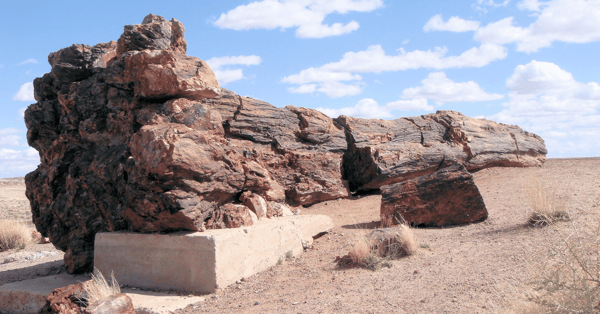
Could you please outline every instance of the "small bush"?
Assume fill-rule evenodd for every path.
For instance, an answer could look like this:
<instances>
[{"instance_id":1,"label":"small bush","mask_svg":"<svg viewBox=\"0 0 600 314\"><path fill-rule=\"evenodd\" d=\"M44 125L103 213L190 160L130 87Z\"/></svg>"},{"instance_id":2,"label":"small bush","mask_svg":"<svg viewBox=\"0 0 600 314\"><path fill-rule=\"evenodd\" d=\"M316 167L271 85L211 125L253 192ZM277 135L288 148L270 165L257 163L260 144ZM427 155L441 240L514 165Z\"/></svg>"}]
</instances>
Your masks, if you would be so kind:
<instances>
[{"instance_id":1,"label":"small bush","mask_svg":"<svg viewBox=\"0 0 600 314\"><path fill-rule=\"evenodd\" d=\"M3 251L11 249L23 249L32 242L32 231L26 224L19 222L11 220L0 220L0 251Z\"/></svg>"},{"instance_id":2,"label":"small bush","mask_svg":"<svg viewBox=\"0 0 600 314\"><path fill-rule=\"evenodd\" d=\"M529 180L529 185L525 188L528 217L528 223L533 226L546 226L558 221L570 221L570 216L566 209L569 202L568 190L561 193L557 185L543 180L536 176L531 176Z\"/></svg>"},{"instance_id":3,"label":"small bush","mask_svg":"<svg viewBox=\"0 0 600 314\"><path fill-rule=\"evenodd\" d=\"M109 296L114 295L121 293L120 287L117 281L114 276L114 273L111 273L111 283L108 283L102 274L98 269L94 268L94 272L92 274L92 279L83 283L84 293L87 300L88 304L90 304L103 299Z\"/></svg>"},{"instance_id":4,"label":"small bush","mask_svg":"<svg viewBox=\"0 0 600 314\"><path fill-rule=\"evenodd\" d=\"M292 259L294 256L292 251L290 250L291 251L287 251L285 255L285 259L288 261Z\"/></svg>"},{"instance_id":5,"label":"small bush","mask_svg":"<svg viewBox=\"0 0 600 314\"><path fill-rule=\"evenodd\" d=\"M417 249L417 242L413 230L407 225L403 224L396 228L389 230L376 230L366 237L360 237L346 256L336 258L339 267L345 268L348 267L361 267L373 270L377 270L383 267L392 267L390 260L414 254Z\"/></svg>"},{"instance_id":6,"label":"small bush","mask_svg":"<svg viewBox=\"0 0 600 314\"><path fill-rule=\"evenodd\" d=\"M532 300L549 313L561 314L565 313L598 313L598 307L600 300L600 223L587 223L572 224L572 230L569 230L569 234L565 234L549 245L546 259L538 265L538 276L531 282L539 294Z\"/></svg>"}]
</instances>

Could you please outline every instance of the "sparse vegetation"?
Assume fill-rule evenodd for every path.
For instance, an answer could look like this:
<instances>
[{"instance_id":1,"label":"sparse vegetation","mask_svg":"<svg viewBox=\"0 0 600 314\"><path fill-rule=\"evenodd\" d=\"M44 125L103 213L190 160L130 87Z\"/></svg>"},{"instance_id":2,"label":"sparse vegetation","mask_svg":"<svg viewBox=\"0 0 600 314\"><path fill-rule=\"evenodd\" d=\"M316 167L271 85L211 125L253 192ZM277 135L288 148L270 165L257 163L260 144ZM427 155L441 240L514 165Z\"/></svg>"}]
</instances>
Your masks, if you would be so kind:
<instances>
[{"instance_id":1,"label":"sparse vegetation","mask_svg":"<svg viewBox=\"0 0 600 314\"><path fill-rule=\"evenodd\" d=\"M532 298L533 302L545 309L547 313L598 313L598 307L600 300L600 222L596 221L592 223L586 222L572 223L571 227L567 234L563 234L548 246L546 259L538 264L538 274L532 283L539 294Z\"/></svg>"},{"instance_id":2,"label":"sparse vegetation","mask_svg":"<svg viewBox=\"0 0 600 314\"><path fill-rule=\"evenodd\" d=\"M120 287L113 273L111 273L111 282L109 283L98 269L94 268L94 272L92 274L92 279L83 283L84 293L85 297L87 300L88 304L90 304L107 297L113 295L121 293Z\"/></svg>"},{"instance_id":3,"label":"sparse vegetation","mask_svg":"<svg viewBox=\"0 0 600 314\"><path fill-rule=\"evenodd\" d=\"M368 236L359 237L357 241L347 255L338 258L337 261L339 267L362 267L373 270L377 270L383 267L392 267L391 260L414 254L417 249L417 242L413 230L407 225L403 224L391 230L377 230Z\"/></svg>"},{"instance_id":4,"label":"sparse vegetation","mask_svg":"<svg viewBox=\"0 0 600 314\"><path fill-rule=\"evenodd\" d=\"M292 259L294 256L292 251L290 250L291 251L287 251L285 255L285 259L288 261Z\"/></svg>"},{"instance_id":5,"label":"sparse vegetation","mask_svg":"<svg viewBox=\"0 0 600 314\"><path fill-rule=\"evenodd\" d=\"M558 221L569 221L570 217L567 208L570 198L568 188L560 190L558 184L553 184L536 176L532 175L529 179L529 184L525 190L526 196L528 224L538 227L546 226Z\"/></svg>"},{"instance_id":6,"label":"sparse vegetation","mask_svg":"<svg viewBox=\"0 0 600 314\"><path fill-rule=\"evenodd\" d=\"M535 271L535 277L530 282L536 293L532 294L529 299L538 307L539 312L559 314L565 313L600 313L600 223L595 208L596 200L589 202L583 201L577 205L592 214L593 219L582 219L572 220L566 212L567 196L568 190L560 196L555 186L548 188L541 185L539 181L533 181L532 188L536 193L532 203L538 205L537 209L544 212L539 215L539 220L535 221L535 225L547 225L559 220L570 220L570 224L561 228L554 228L548 231L548 243L545 248L545 258L532 263Z\"/></svg>"},{"instance_id":7,"label":"sparse vegetation","mask_svg":"<svg viewBox=\"0 0 600 314\"><path fill-rule=\"evenodd\" d=\"M32 230L25 224L17 221L11 220L0 220L0 251L12 249L23 249L32 242Z\"/></svg>"}]
</instances>

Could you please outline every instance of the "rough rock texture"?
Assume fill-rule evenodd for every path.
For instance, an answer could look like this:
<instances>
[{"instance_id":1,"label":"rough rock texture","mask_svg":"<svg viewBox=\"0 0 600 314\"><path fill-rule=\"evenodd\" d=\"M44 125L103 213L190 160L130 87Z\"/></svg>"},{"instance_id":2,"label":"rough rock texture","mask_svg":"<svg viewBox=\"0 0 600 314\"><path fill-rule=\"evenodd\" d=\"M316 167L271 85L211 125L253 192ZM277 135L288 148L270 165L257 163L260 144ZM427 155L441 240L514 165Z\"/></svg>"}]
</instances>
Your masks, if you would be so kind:
<instances>
[{"instance_id":1,"label":"rough rock texture","mask_svg":"<svg viewBox=\"0 0 600 314\"><path fill-rule=\"evenodd\" d=\"M342 116L335 120L346 129L349 144L348 151L344 158L344 178L348 180L351 190L369 190L424 175L430 174L443 167L447 160L459 161L470 171L495 166L540 166L546 159L546 150L543 139L516 126L498 123L484 119L471 118L454 111L438 111L434 114L390 120L360 119Z\"/></svg>"},{"instance_id":2,"label":"rough rock texture","mask_svg":"<svg viewBox=\"0 0 600 314\"><path fill-rule=\"evenodd\" d=\"M82 312L85 314L135 314L137 313L133 305L131 298L123 293L119 293L121 294L112 295L105 298L97 301L88 305L88 307Z\"/></svg>"},{"instance_id":3,"label":"rough rock texture","mask_svg":"<svg viewBox=\"0 0 600 314\"><path fill-rule=\"evenodd\" d=\"M65 287L54 289L46 298L46 303L42 309L37 314L51 314L55 313L60 314L78 314L82 313L80 306L84 305L78 300L82 297L83 287L81 283L70 285Z\"/></svg>"},{"instance_id":4,"label":"rough rock texture","mask_svg":"<svg viewBox=\"0 0 600 314\"><path fill-rule=\"evenodd\" d=\"M527 166L543 163L545 151L542 139L517 127L464 117L458 113L448 112L390 121L344 118L332 119L316 110L291 106L281 108L220 88L212 71L204 61L186 55L183 24L174 19L170 21L151 14L144 19L142 24L127 26L119 40L94 46L74 45L50 54L51 72L34 81L35 102L25 112L28 143L40 152L41 164L25 178L35 227L59 249L66 252L64 259L69 273L92 270L95 233L108 231L161 232L246 226L252 224L255 214L269 217L293 214L289 206L307 205L348 196L350 191L366 190L432 173L448 164L446 160L458 160L469 169L500 165ZM244 193L251 193L249 200L239 198Z\"/></svg>"},{"instance_id":5,"label":"rough rock texture","mask_svg":"<svg viewBox=\"0 0 600 314\"><path fill-rule=\"evenodd\" d=\"M205 224L214 228L248 225L248 215L223 205L237 201L242 191L251 191L268 201L301 205L348 196L348 190L341 178L341 165L346 143L343 129L325 115L314 110L294 107L280 108L220 88L212 71L204 61L185 55L186 45L183 25L176 20L166 21L160 16L148 15L141 25L127 26L119 41L94 46L74 45L50 54L51 72L34 81L36 102L25 113L29 144L40 152L41 165L26 177L27 193L37 229L65 253L65 262L70 273L91 270L94 236L97 232L125 230L144 232L179 230L202 230Z\"/></svg>"},{"instance_id":6,"label":"rough rock texture","mask_svg":"<svg viewBox=\"0 0 600 314\"><path fill-rule=\"evenodd\" d=\"M484 220L489 216L481 195L472 178L471 174L460 164L455 164L431 174L386 186L381 188L382 200L380 214L389 222L396 224L404 222L420 226L441 226L465 224Z\"/></svg>"}]
</instances>

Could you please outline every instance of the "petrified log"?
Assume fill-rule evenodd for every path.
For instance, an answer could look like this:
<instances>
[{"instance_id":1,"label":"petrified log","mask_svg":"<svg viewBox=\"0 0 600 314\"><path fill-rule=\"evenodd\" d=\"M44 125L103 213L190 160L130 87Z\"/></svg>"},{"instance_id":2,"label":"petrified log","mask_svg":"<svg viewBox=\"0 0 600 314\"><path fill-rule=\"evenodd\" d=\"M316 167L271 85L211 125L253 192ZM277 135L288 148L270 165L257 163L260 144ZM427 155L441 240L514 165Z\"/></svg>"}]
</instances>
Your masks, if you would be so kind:
<instances>
[{"instance_id":1,"label":"petrified log","mask_svg":"<svg viewBox=\"0 0 600 314\"><path fill-rule=\"evenodd\" d=\"M119 41L94 46L74 45L50 54L51 72L34 81L36 103L29 106L25 114L28 143L40 152L41 164L25 178L35 227L58 248L66 252L65 261L69 272L92 270L94 237L97 232L125 230L143 232L186 230L201 230L205 227L234 227L251 223L245 213L234 211L226 204L237 203L241 192L250 191L269 201L271 216L281 212L283 202L302 205L348 196L348 190L341 178L341 165L346 146L345 131L330 118L315 110L295 107L279 108L264 102L240 96L220 88L212 71L204 61L185 55L186 45L183 25L176 20L166 21L161 16L148 15L141 25L127 26Z\"/></svg>"},{"instance_id":2,"label":"petrified log","mask_svg":"<svg viewBox=\"0 0 600 314\"><path fill-rule=\"evenodd\" d=\"M394 224L405 223L420 226L441 226L465 224L484 220L489 216L481 195L473 180L472 175L460 164L458 163L439 170L433 173L390 185L381 187L382 199L380 213L382 218Z\"/></svg>"},{"instance_id":3,"label":"petrified log","mask_svg":"<svg viewBox=\"0 0 600 314\"><path fill-rule=\"evenodd\" d=\"M438 111L434 114L389 120L364 119L341 116L335 120L345 128L349 144L347 153L344 157L344 178L348 180L351 191L377 189L384 185L388 185L435 172L443 166L445 160L451 159L460 162L470 171L495 166L539 166L545 162L547 151L542 138L532 133L523 131L520 127L498 123L484 119L471 118L454 111Z\"/></svg>"},{"instance_id":4,"label":"petrified log","mask_svg":"<svg viewBox=\"0 0 600 314\"><path fill-rule=\"evenodd\" d=\"M25 178L35 227L59 249L66 252L64 259L69 272L83 272L92 269L95 233L109 231L160 232L244 226L252 223L252 215L239 197L248 192L267 203L266 217L291 214L288 205L306 205L348 196L350 191L376 189L389 184L432 173L447 166L447 160L457 160L471 170L492 166L529 166L543 163L546 153L542 138L517 128L446 111L424 116L387 121L343 117L332 119L313 109L290 106L282 108L220 88L212 70L204 61L186 55L183 24L174 19L170 21L151 14L144 19L142 24L127 26L119 40L94 46L74 45L50 54L51 72L34 81L35 102L25 112L28 143L40 152L41 164ZM261 201L247 204L262 215L265 211Z\"/></svg>"}]
</instances>

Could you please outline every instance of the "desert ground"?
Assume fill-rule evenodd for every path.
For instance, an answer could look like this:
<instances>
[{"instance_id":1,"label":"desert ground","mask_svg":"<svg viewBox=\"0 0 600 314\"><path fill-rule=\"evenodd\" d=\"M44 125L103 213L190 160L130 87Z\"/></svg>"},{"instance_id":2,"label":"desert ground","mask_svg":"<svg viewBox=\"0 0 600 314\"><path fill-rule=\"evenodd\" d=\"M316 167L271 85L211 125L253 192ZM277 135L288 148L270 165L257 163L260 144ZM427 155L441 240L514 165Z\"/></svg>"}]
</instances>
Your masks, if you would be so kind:
<instances>
[{"instance_id":1,"label":"desert ground","mask_svg":"<svg viewBox=\"0 0 600 314\"><path fill-rule=\"evenodd\" d=\"M549 159L542 168L492 168L474 172L474 178L489 212L489 218L485 222L447 228L414 228L420 247L414 255L394 260L391 268L384 267L376 271L360 268L339 268L334 261L336 257L346 255L359 238L379 227L380 195L355 195L350 198L325 202L301 209L301 214L323 214L332 218L335 226L330 233L315 239L313 247L302 254L285 260L280 264L210 295L202 302L191 305L176 313L519 313L530 307L528 300L534 292L529 283L538 271L537 265L547 257L548 247L583 224L596 223L600 216L600 158L573 158L569 159ZM0 252L0 284L64 271L62 264L62 253L49 244L34 244L20 251ZM533 178L538 178L548 186L556 188L561 197L568 200L567 207L571 220L544 227L533 227L527 223L527 208L526 191ZM2 184L0 180L0 218L26 220L31 218L22 181Z\"/></svg>"}]
</instances>

